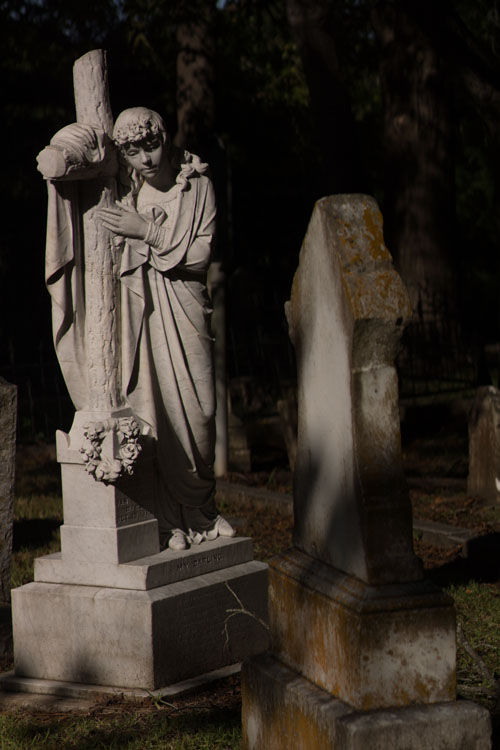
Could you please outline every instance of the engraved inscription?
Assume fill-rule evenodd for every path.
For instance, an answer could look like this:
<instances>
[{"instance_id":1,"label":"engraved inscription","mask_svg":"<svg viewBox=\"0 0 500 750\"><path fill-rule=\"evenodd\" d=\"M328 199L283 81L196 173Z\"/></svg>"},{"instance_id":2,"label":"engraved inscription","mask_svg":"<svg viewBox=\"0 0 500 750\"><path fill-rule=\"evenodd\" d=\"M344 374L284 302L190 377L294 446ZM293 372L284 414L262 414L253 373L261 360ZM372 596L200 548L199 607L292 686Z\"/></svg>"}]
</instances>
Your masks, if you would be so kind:
<instances>
[{"instance_id":1,"label":"engraved inscription","mask_svg":"<svg viewBox=\"0 0 500 750\"><path fill-rule=\"evenodd\" d=\"M223 554L219 553L213 553L190 559L188 558L177 561L177 570L192 569L200 566L201 565L208 565L211 563L217 563L223 560Z\"/></svg>"},{"instance_id":2,"label":"engraved inscription","mask_svg":"<svg viewBox=\"0 0 500 750\"><path fill-rule=\"evenodd\" d=\"M120 493L117 498L116 507L116 521L119 526L135 523L151 519L152 515L146 510L133 501L124 494Z\"/></svg>"}]
</instances>

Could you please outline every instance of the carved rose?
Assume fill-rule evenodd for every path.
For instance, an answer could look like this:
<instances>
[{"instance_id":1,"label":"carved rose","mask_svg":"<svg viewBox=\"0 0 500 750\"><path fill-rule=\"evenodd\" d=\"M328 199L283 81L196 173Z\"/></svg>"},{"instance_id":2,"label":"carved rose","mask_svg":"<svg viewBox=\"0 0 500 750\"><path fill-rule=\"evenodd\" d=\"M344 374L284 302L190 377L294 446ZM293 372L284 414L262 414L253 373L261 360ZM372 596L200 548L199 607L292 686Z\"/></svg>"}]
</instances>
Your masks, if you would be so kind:
<instances>
[{"instance_id":1,"label":"carved rose","mask_svg":"<svg viewBox=\"0 0 500 750\"><path fill-rule=\"evenodd\" d=\"M120 455L124 463L128 464L133 463L137 459L140 452L140 445L133 443L127 443L121 447L120 451Z\"/></svg>"},{"instance_id":2,"label":"carved rose","mask_svg":"<svg viewBox=\"0 0 500 750\"><path fill-rule=\"evenodd\" d=\"M113 483L124 473L133 474L134 464L141 450L139 442L140 428L134 417L127 417L117 420L110 420L107 424L100 422L84 425L84 442L79 451L83 454L86 471L98 481ZM119 454L120 458L115 459L101 458L102 450L102 443L107 433L113 430L116 431L120 446Z\"/></svg>"},{"instance_id":3,"label":"carved rose","mask_svg":"<svg viewBox=\"0 0 500 750\"><path fill-rule=\"evenodd\" d=\"M84 426L84 434L88 439L92 441L100 438L105 435L106 429L105 425L101 422L97 422Z\"/></svg>"}]
</instances>

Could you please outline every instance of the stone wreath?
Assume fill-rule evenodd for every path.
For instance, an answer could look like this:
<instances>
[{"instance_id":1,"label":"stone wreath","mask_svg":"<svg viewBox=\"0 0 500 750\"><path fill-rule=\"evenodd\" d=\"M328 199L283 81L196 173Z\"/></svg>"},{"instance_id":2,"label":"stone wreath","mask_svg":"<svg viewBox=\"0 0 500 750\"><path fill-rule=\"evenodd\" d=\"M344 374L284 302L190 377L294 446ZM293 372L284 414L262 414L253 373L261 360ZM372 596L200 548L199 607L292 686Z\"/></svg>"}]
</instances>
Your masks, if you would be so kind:
<instances>
[{"instance_id":1,"label":"stone wreath","mask_svg":"<svg viewBox=\"0 0 500 750\"><path fill-rule=\"evenodd\" d=\"M96 480L106 483L115 483L120 476L126 474L133 475L134 465L141 451L141 447L139 443L140 427L134 417L123 417L105 422L96 422L85 425L83 429L84 441L80 449L83 456L86 471ZM116 433L119 445L119 457L115 458L102 457L102 444L107 434L112 431Z\"/></svg>"}]
</instances>

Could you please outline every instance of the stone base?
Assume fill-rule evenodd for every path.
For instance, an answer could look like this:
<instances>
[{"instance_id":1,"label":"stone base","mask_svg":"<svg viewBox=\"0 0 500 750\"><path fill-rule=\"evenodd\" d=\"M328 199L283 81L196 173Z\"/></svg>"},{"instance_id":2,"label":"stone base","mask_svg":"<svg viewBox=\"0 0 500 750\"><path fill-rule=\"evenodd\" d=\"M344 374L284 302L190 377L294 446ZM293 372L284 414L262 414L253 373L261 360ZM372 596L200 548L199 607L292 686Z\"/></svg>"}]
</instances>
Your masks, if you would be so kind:
<instances>
[{"instance_id":1,"label":"stone base","mask_svg":"<svg viewBox=\"0 0 500 750\"><path fill-rule=\"evenodd\" d=\"M487 750L490 746L491 725L488 711L468 701L457 701L362 712L333 697L293 671L267 653L253 658L244 664L242 669L243 733L243 749L248 750L328 750L387 750L391 748L402 750L421 750L426 747L442 750Z\"/></svg>"},{"instance_id":2,"label":"stone base","mask_svg":"<svg viewBox=\"0 0 500 750\"><path fill-rule=\"evenodd\" d=\"M253 546L250 538L227 538L219 537L212 542L207 541L183 551L164 550L156 554L121 564L81 561L63 557L60 552L36 558L34 568L34 578L35 582L74 584L128 589L147 590L251 561L253 557Z\"/></svg>"},{"instance_id":3,"label":"stone base","mask_svg":"<svg viewBox=\"0 0 500 750\"><path fill-rule=\"evenodd\" d=\"M97 421L103 415L77 412L70 436L60 431L56 433L57 457L61 467L64 515L64 524L60 527L62 557L75 563L112 565L124 563L155 554L160 551L158 528L158 523L152 512L153 508L147 506L145 499L151 504L157 490L155 462L151 440L145 436L141 438L142 450L134 467L133 475L121 477L114 483L97 482L86 470L80 449L83 437L80 433L83 421ZM111 458L116 458L113 431L104 440L109 442L108 449ZM118 412L112 418L119 417Z\"/></svg>"},{"instance_id":4,"label":"stone base","mask_svg":"<svg viewBox=\"0 0 500 750\"><path fill-rule=\"evenodd\" d=\"M370 586L295 549L272 560L269 572L269 617L271 637L271 649L277 658L329 693L362 710L454 700L455 694L455 613L451 599L430 582L425 581L377 586Z\"/></svg>"},{"instance_id":5,"label":"stone base","mask_svg":"<svg viewBox=\"0 0 500 750\"><path fill-rule=\"evenodd\" d=\"M250 612L266 620L266 586L267 566L256 560L146 591L75 585L33 582L12 591L15 672L18 676L152 690L237 662L268 648L268 634L252 616L240 614L229 618L230 610L240 606L231 589Z\"/></svg>"},{"instance_id":6,"label":"stone base","mask_svg":"<svg viewBox=\"0 0 500 750\"><path fill-rule=\"evenodd\" d=\"M35 678L17 677L13 671L0 674L0 691L12 693L20 693L56 696L60 698L96 700L108 696L121 696L133 699L139 699L151 697L160 698L180 696L196 690L201 687L241 673L241 662L226 667L208 672L189 679L153 690L148 690L137 688L124 688L120 686L105 686Z\"/></svg>"}]
</instances>

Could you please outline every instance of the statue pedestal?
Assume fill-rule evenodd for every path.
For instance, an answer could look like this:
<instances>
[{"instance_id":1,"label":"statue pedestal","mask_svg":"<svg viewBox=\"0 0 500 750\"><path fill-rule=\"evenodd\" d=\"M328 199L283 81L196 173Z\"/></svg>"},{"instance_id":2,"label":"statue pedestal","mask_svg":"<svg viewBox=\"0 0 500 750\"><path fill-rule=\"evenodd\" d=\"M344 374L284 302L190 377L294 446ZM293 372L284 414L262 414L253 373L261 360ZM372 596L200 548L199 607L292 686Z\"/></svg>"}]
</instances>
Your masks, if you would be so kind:
<instances>
[{"instance_id":1,"label":"statue pedestal","mask_svg":"<svg viewBox=\"0 0 500 750\"><path fill-rule=\"evenodd\" d=\"M155 492L153 458L144 450L133 477L119 480L116 485L104 485L87 474L79 451L73 450L63 434L58 435L58 458L62 467L65 524L61 527L62 552L35 560L35 581L12 591L16 689L20 689L19 677L46 679L45 692L50 692L49 680L123 688L155 690L235 663L266 649L269 635L256 619L244 614L229 616L240 600L250 613L266 621L266 595L267 565L254 560L251 539L219 539L176 552L169 549L159 552L157 521L147 508Z\"/></svg>"},{"instance_id":2,"label":"statue pedestal","mask_svg":"<svg viewBox=\"0 0 500 750\"><path fill-rule=\"evenodd\" d=\"M123 476L114 484L97 481L85 469L83 456L79 449L83 441L82 423L86 420L83 412L77 412L74 424L69 436L59 430L56 434L57 457L61 467L64 523L61 527L61 547L62 559L70 565L76 565L80 563L107 564L123 563L160 552L157 520L152 515L153 499L156 492L154 458L146 437L141 438L142 449L135 467L134 476ZM112 441L113 435L109 433L101 449L114 459L116 451ZM95 422L99 416L92 415Z\"/></svg>"},{"instance_id":3,"label":"statue pedestal","mask_svg":"<svg viewBox=\"0 0 500 750\"><path fill-rule=\"evenodd\" d=\"M267 632L252 618L242 614L227 621L227 639L224 628L231 608L238 607L233 591L250 611L265 619L266 564L255 561L248 562L148 590L138 590L68 584L34 582L13 590L12 611L15 637L14 656L16 676L130 688L157 689L237 662L267 648ZM214 541L210 554L217 548Z\"/></svg>"}]
</instances>

